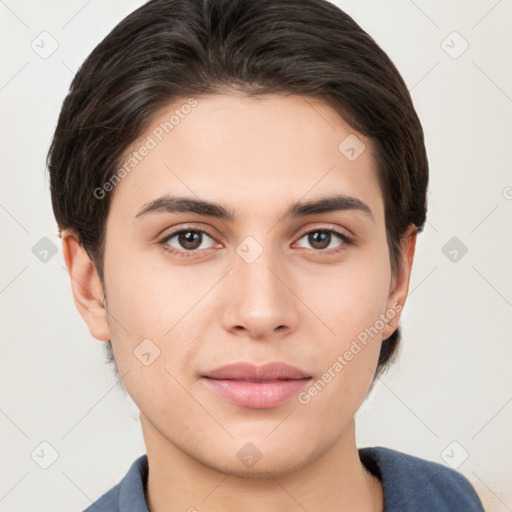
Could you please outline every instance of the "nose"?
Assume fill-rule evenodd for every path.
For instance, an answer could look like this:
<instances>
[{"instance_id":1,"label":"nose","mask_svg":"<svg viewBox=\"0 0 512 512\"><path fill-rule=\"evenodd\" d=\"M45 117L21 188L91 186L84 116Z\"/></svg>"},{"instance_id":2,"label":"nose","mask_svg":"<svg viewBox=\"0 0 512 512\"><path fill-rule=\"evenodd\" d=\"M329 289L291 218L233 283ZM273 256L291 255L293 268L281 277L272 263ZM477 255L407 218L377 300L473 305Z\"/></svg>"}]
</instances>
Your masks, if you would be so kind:
<instances>
[{"instance_id":1,"label":"nose","mask_svg":"<svg viewBox=\"0 0 512 512\"><path fill-rule=\"evenodd\" d=\"M238 254L234 254L234 268L229 274L226 291L226 302L223 317L224 328L231 333L247 336L259 340L282 337L296 330L299 317L298 300L285 268L284 262L279 262L270 249L266 249L253 261L247 260Z\"/></svg>"}]
</instances>

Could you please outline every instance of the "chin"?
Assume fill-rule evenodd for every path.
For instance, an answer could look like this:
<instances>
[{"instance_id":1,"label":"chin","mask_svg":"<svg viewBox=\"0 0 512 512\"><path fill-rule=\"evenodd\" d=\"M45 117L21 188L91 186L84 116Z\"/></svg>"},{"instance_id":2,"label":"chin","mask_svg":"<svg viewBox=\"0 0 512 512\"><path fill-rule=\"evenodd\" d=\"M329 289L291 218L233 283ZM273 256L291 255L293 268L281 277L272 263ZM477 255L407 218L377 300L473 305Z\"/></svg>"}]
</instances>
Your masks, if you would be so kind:
<instances>
[{"instance_id":1,"label":"chin","mask_svg":"<svg viewBox=\"0 0 512 512\"><path fill-rule=\"evenodd\" d=\"M200 462L216 471L241 478L254 479L269 479L282 477L290 474L306 466L308 462L301 453L296 450L291 450L284 453L263 454L261 458L250 467L238 459L234 460L231 454L226 454L226 458L221 456L217 459L201 460Z\"/></svg>"},{"instance_id":2,"label":"chin","mask_svg":"<svg viewBox=\"0 0 512 512\"><path fill-rule=\"evenodd\" d=\"M275 436L275 439L266 438L263 434L261 437L255 436L238 436L226 443L207 444L208 448L198 451L199 444L193 447L193 452L188 453L199 462L213 470L242 478L263 479L276 478L290 474L306 466L320 456L322 451L321 447L307 444L304 438L295 440L289 436Z\"/></svg>"}]
</instances>

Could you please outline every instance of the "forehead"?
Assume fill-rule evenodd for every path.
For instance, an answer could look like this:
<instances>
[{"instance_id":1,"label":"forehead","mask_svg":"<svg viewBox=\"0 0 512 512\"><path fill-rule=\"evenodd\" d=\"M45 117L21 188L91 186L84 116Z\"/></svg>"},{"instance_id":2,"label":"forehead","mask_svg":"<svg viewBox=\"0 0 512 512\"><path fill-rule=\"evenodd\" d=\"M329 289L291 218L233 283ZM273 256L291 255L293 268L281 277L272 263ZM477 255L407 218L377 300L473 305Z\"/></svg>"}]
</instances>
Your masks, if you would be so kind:
<instances>
[{"instance_id":1,"label":"forehead","mask_svg":"<svg viewBox=\"0 0 512 512\"><path fill-rule=\"evenodd\" d=\"M115 188L111 208L120 208L127 214L135 215L144 204L166 194L191 196L233 206L234 211L243 208L268 212L284 204L336 192L354 196L373 205L372 210L382 210L382 200L369 141L350 127L333 109L323 102L301 96L273 95L250 97L244 95L218 94L191 98L184 98L160 110L143 134L131 145L124 158L124 176Z\"/></svg>"}]
</instances>

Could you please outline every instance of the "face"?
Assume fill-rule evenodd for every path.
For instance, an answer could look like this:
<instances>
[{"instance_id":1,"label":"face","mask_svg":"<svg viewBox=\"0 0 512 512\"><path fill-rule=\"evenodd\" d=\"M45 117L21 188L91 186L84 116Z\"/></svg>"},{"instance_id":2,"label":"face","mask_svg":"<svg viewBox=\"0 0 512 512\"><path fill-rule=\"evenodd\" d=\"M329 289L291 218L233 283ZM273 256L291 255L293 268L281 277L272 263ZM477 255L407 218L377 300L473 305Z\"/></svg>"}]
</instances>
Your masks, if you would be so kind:
<instances>
[{"instance_id":1,"label":"face","mask_svg":"<svg viewBox=\"0 0 512 512\"><path fill-rule=\"evenodd\" d=\"M181 108L187 100L161 111L130 151L138 151L137 162L115 187L106 227L104 267L108 330L123 383L140 410L144 431L163 446L172 446L212 468L248 475L293 471L321 457L342 438L369 389L377 363L381 341L393 332L386 320L399 318L386 238L383 200L369 143L323 103L301 97L212 95L197 98L193 108ZM252 468L247 456L262 457ZM182 113L166 125L176 108Z\"/></svg>"}]
</instances>

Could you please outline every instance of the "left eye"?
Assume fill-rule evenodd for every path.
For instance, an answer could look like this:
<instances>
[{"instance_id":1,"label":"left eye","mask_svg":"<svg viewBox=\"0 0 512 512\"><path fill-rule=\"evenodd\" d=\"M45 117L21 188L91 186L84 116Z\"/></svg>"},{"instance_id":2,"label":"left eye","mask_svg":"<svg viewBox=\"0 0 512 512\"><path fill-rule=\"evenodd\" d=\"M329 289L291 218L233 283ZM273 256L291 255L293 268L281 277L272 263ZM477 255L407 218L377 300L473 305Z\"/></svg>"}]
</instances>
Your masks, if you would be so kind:
<instances>
[{"instance_id":1,"label":"left eye","mask_svg":"<svg viewBox=\"0 0 512 512\"><path fill-rule=\"evenodd\" d=\"M184 250L190 251L209 248L214 246L214 241L208 234L203 231L195 230L184 230L175 233L166 238L165 243L178 250ZM210 240L210 245L204 247L205 238Z\"/></svg>"},{"instance_id":2,"label":"left eye","mask_svg":"<svg viewBox=\"0 0 512 512\"><path fill-rule=\"evenodd\" d=\"M300 240L306 238L311 247L314 249L320 250L331 249L343 245L343 242L347 242L346 237L343 235L332 230L319 230L321 229L307 232L302 236ZM338 244L335 242L338 241Z\"/></svg>"}]
</instances>

